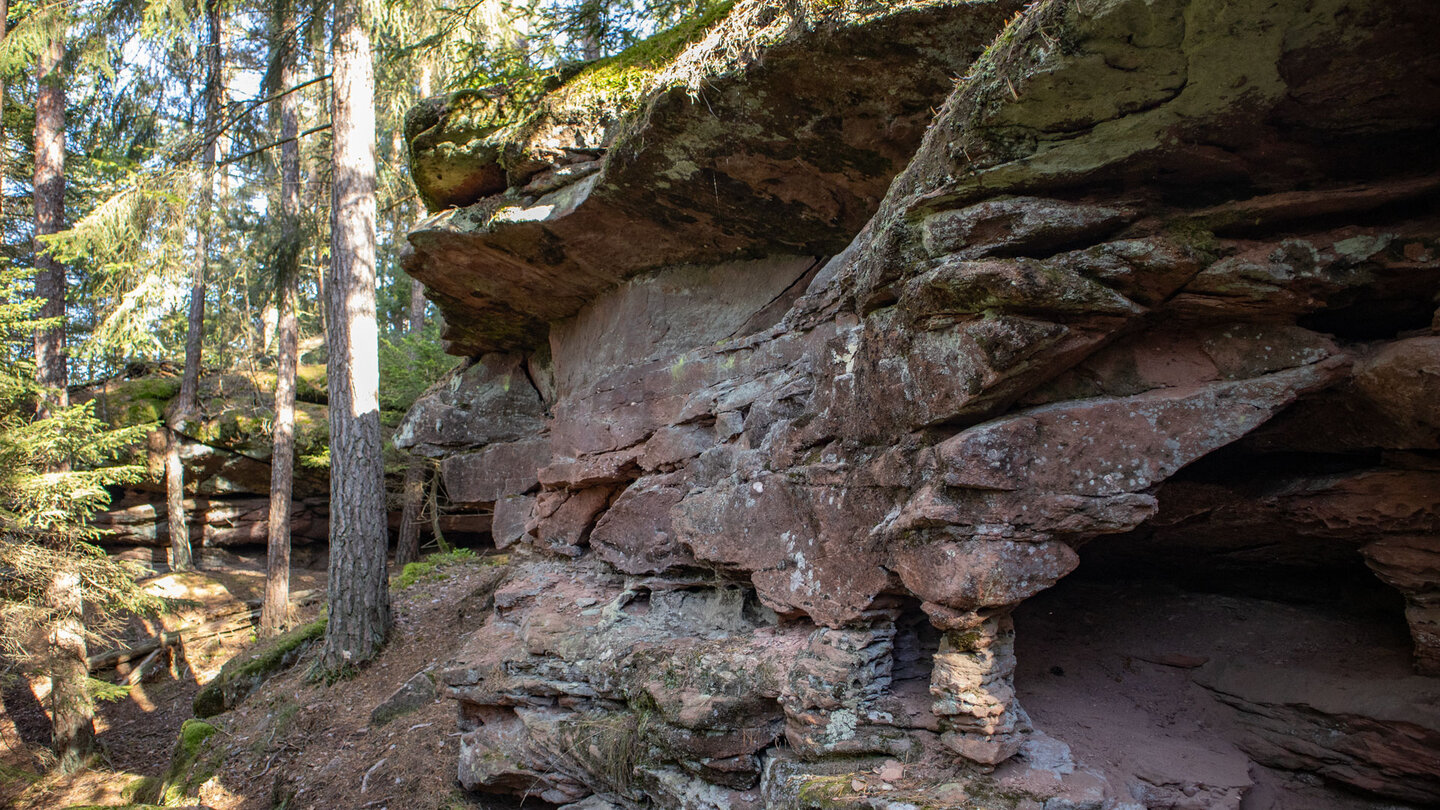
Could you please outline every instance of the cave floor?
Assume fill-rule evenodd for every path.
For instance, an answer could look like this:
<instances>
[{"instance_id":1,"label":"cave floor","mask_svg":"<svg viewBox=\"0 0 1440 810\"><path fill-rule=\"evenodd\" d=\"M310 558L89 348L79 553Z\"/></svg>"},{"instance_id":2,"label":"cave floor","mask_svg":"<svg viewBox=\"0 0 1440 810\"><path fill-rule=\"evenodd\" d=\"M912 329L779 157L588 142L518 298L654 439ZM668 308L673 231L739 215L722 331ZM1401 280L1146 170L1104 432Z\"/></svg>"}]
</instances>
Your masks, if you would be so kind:
<instances>
[{"instance_id":1,"label":"cave floor","mask_svg":"<svg viewBox=\"0 0 1440 810\"><path fill-rule=\"evenodd\" d=\"M1240 793L1242 810L1395 810L1411 806L1361 795L1313 774L1272 769L1254 762L1241 747L1248 733L1237 712L1202 684L1217 667L1264 666L1292 691L1339 677L1352 684L1383 684L1411 676L1410 641L1400 616L1360 601L1282 602L1248 596L1187 590L1165 580L1078 574L1016 610L1017 695L1038 729L1068 744L1077 763L1103 772L1112 785L1129 791L1152 806L1209 808L1215 791L1227 788Z\"/></svg>"}]
</instances>

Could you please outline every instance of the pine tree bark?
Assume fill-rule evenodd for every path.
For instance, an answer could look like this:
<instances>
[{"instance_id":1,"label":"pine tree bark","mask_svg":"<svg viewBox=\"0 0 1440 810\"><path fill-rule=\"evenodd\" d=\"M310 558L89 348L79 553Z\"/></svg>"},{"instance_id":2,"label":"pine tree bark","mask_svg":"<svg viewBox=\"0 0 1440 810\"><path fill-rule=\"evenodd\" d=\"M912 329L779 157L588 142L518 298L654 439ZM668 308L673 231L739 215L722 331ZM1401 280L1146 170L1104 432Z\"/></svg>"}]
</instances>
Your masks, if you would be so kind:
<instances>
[{"instance_id":1,"label":"pine tree bark","mask_svg":"<svg viewBox=\"0 0 1440 810\"><path fill-rule=\"evenodd\" d=\"M170 417L166 445L167 522L171 545L171 569L178 571L193 568L193 560L187 517L184 506L184 466L180 456L181 432L185 422L195 417L198 409L198 389L202 356L210 230L212 215L221 87L220 13L218 0L206 0L206 15L208 34L204 53L207 70L204 124L205 143L202 159L201 185L198 203L199 219L196 236L196 258L190 294L182 384Z\"/></svg>"},{"instance_id":2,"label":"pine tree bark","mask_svg":"<svg viewBox=\"0 0 1440 810\"><path fill-rule=\"evenodd\" d=\"M290 519L294 465L294 412L298 355L298 327L295 308L301 251L300 212L299 94L289 92L279 100L281 152L281 247L277 281L277 375L268 532L267 579L259 631L262 637L276 634L293 624L289 600L290 546ZM296 51L293 39L296 20L292 2L280 0L275 41L280 49L280 86L288 89L296 84Z\"/></svg>"},{"instance_id":3,"label":"pine tree bark","mask_svg":"<svg viewBox=\"0 0 1440 810\"><path fill-rule=\"evenodd\" d=\"M38 56L34 138L35 164L33 193L36 237L53 234L64 228L65 92L61 70L64 53L63 32L56 32ZM43 319L56 319L52 325L35 330L34 341L37 382L55 391L48 400L49 407L63 408L69 403L66 388L68 381L64 320L66 287L65 267L47 253L38 237L35 243L35 295L43 301L38 314Z\"/></svg>"},{"instance_id":4,"label":"pine tree bark","mask_svg":"<svg viewBox=\"0 0 1440 810\"><path fill-rule=\"evenodd\" d=\"M51 680L50 706L52 725L52 748L66 773L81 765L94 748L93 706L85 689L87 670L81 582L77 572L61 569L56 571L45 599L54 619L47 642L47 667ZM33 194L36 237L56 233L64 227L65 94L61 69L64 53L63 31L54 34L38 58L35 115L35 169ZM38 238L35 245L36 295L42 299L40 317L57 319L54 325L36 331L34 345L38 382L54 392L47 396L48 407L61 408L68 406L68 367L65 354L65 267L46 253Z\"/></svg>"},{"instance_id":5,"label":"pine tree bark","mask_svg":"<svg viewBox=\"0 0 1440 810\"><path fill-rule=\"evenodd\" d=\"M402 515L396 549L395 562L397 569L402 569L406 565L419 559L419 540L424 493L425 475L424 461L413 457L408 463L402 485Z\"/></svg>"},{"instance_id":6,"label":"pine tree bark","mask_svg":"<svg viewBox=\"0 0 1440 810\"><path fill-rule=\"evenodd\" d=\"M359 0L335 0L332 48L333 186L331 216L331 271L326 285L331 454L330 560L327 599L329 620L319 667L334 676L374 658L386 639L390 621L386 565L387 535L378 398L378 340L375 305L375 236L376 228L373 75L369 36Z\"/></svg>"},{"instance_id":7,"label":"pine tree bark","mask_svg":"<svg viewBox=\"0 0 1440 810\"><path fill-rule=\"evenodd\" d=\"M83 621L83 598L82 583L77 572L60 569L55 573L46 597L54 619L47 645L48 668L51 678L51 691L48 699L53 731L52 749L57 756L61 772L72 772L82 764L94 748L93 704L86 689L86 679L88 675L85 627Z\"/></svg>"}]
</instances>

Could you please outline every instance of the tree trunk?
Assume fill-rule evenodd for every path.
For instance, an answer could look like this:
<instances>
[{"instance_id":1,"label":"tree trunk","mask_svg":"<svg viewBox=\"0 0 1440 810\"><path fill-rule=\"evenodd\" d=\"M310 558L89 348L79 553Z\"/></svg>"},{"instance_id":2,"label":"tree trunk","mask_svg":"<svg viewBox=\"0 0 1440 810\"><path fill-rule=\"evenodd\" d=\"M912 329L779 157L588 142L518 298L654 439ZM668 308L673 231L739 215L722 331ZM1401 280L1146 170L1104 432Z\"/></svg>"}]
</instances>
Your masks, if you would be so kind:
<instances>
[{"instance_id":1,"label":"tree trunk","mask_svg":"<svg viewBox=\"0 0 1440 810\"><path fill-rule=\"evenodd\" d=\"M202 178L198 204L199 220L196 237L196 262L192 279L185 346L185 359L181 387L171 417L166 446L167 517L171 544L171 570L187 570L193 566L187 518L183 504L184 493L183 464L179 455L181 440L179 433L186 421L195 417L198 409L198 389L202 355L209 242L213 203L213 188L217 153L216 132L219 123L221 58L220 45L220 17L218 0L207 0L206 9L208 36L205 52L207 66L206 103L203 128L205 143L202 159Z\"/></svg>"},{"instance_id":2,"label":"tree trunk","mask_svg":"<svg viewBox=\"0 0 1440 810\"><path fill-rule=\"evenodd\" d=\"M419 559L419 539L424 492L425 464L420 458L411 458L407 466L402 488L402 513L399 536L396 549L396 567L400 568ZM426 302L423 285L417 280L412 278L409 306L409 332L416 334L423 330Z\"/></svg>"},{"instance_id":3,"label":"tree trunk","mask_svg":"<svg viewBox=\"0 0 1440 810\"><path fill-rule=\"evenodd\" d=\"M6 96L6 84L4 75L0 75L0 177L8 177L8 151L6 147L4 120L4 111ZM0 0L0 44L3 44L8 36L8 0ZM0 191L0 221L3 221L4 211L4 194Z\"/></svg>"},{"instance_id":4,"label":"tree trunk","mask_svg":"<svg viewBox=\"0 0 1440 810\"><path fill-rule=\"evenodd\" d=\"M72 771L92 753L94 740L93 707L85 688L87 672L81 580L75 571L57 570L45 599L55 618L47 642L47 668L51 677L50 709L52 724L52 747L64 772ZM65 91L60 70L64 54L63 32L56 32L38 57L35 114L35 168L33 193L36 237L56 233L64 226ZM50 407L62 408L68 405L68 373L65 352L65 267L47 254L38 238L35 245L36 295L43 300L40 317L58 319L54 325L36 331L34 345L38 382L54 391L47 398Z\"/></svg>"},{"instance_id":5,"label":"tree trunk","mask_svg":"<svg viewBox=\"0 0 1440 810\"><path fill-rule=\"evenodd\" d=\"M406 565L419 559L419 540L424 493L425 474L424 461L413 457L408 463L402 485L402 514L395 558L396 567L402 569Z\"/></svg>"},{"instance_id":6,"label":"tree trunk","mask_svg":"<svg viewBox=\"0 0 1440 810\"><path fill-rule=\"evenodd\" d=\"M173 427L165 427L166 525L171 549L170 562L172 570L181 571L190 569L193 565L187 515L184 504L184 470L180 451L183 438Z\"/></svg>"},{"instance_id":7,"label":"tree trunk","mask_svg":"<svg viewBox=\"0 0 1440 810\"><path fill-rule=\"evenodd\" d=\"M61 70L64 53L63 33L57 32L38 56L35 114L35 164L33 193L36 237L57 233L64 228L65 92ZM68 377L65 350L65 302L66 288L65 267L49 255L38 237L35 243L35 295L42 300L39 316L46 319L56 319L55 324L35 330L34 349L38 383L55 391L46 399L50 407L62 408L68 405L67 385Z\"/></svg>"},{"instance_id":8,"label":"tree trunk","mask_svg":"<svg viewBox=\"0 0 1440 810\"><path fill-rule=\"evenodd\" d=\"M268 534L267 579L259 631L262 637L276 634L292 624L289 599L290 519L294 464L294 412L298 350L298 326L295 308L301 249L300 220L300 186L298 128L300 96L289 92L279 100L281 152L281 246L277 282L277 341L278 357ZM292 39L295 23L293 3L281 1L277 22L276 42L281 51L280 87L289 88L296 83L295 46Z\"/></svg>"},{"instance_id":9,"label":"tree trunk","mask_svg":"<svg viewBox=\"0 0 1440 810\"><path fill-rule=\"evenodd\" d=\"M332 74L333 166L331 272L327 282L327 333L331 452L330 562L327 595L329 618L319 669L334 676L371 659L384 643L390 620L386 566L387 536L378 398L378 341L375 306L375 233L376 229L373 70L368 31L361 16L364 5L356 0L336 0L334 7Z\"/></svg>"},{"instance_id":10,"label":"tree trunk","mask_svg":"<svg viewBox=\"0 0 1440 810\"><path fill-rule=\"evenodd\" d=\"M53 731L52 748L59 759L59 768L66 773L74 771L92 751L94 741L93 704L86 690L86 679L88 675L83 609L82 584L78 573L61 569L56 572L46 600L55 617L48 642L48 670L52 679L49 700Z\"/></svg>"},{"instance_id":11,"label":"tree trunk","mask_svg":"<svg viewBox=\"0 0 1440 810\"><path fill-rule=\"evenodd\" d=\"M411 284L409 306L408 310L409 330L411 334L416 334L423 330L427 303L424 293L424 287L418 280L411 278Z\"/></svg>"}]
</instances>

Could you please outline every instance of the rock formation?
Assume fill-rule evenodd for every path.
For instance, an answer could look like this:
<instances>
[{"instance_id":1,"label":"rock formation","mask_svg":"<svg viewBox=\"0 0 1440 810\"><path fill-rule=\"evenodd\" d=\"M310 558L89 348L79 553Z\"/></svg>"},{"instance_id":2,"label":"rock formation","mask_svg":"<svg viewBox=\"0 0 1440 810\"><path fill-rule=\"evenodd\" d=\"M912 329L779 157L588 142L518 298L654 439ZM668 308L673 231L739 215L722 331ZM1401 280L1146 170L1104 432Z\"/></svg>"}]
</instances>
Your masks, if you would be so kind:
<instances>
[{"instance_id":1,"label":"rock formation","mask_svg":"<svg viewBox=\"0 0 1440 810\"><path fill-rule=\"evenodd\" d=\"M195 547L265 545L269 493L273 390L266 390L263 379L237 375L206 376L202 382L203 415L184 426L180 454L185 465L191 540ZM328 527L328 477L323 460L329 440L323 381L312 372L299 382L306 401L297 403L297 454L307 462L297 466L292 522L296 543L325 541ZM102 531L101 542L113 546L169 546L163 475L163 435L154 432L146 448L136 448L137 462L148 465L150 476L113 497L109 510L96 514L93 524ZM179 388L179 378L142 371L131 377L105 381L81 393L84 398L93 401L96 415L117 426L159 422Z\"/></svg>"},{"instance_id":2,"label":"rock formation","mask_svg":"<svg viewBox=\"0 0 1440 810\"><path fill-rule=\"evenodd\" d=\"M409 413L396 443L438 459L452 500L493 508L492 539L518 560L443 686L460 705L462 784L584 807L1236 807L1249 783L1131 788L1081 764L1033 723L1016 698L1013 608L1072 572L1094 548L1153 567L1193 560L1257 572L1365 565L1403 596L1417 673L1405 688L1435 694L1440 666L1440 345L1435 297L1440 288L1440 8L1419 0L1040 0L908 0L892 3L742 3L663 64L612 61L588 68L524 111L494 93L463 93L427 102L407 122L415 180L435 212L414 229L406 265L444 312L450 350L471 361ZM1312 701L1215 662L1196 680L1260 719L1245 750L1257 760L1405 801L1439 802L1440 717L1394 711L1340 688ZM900 779L912 762L948 775L921 786ZM599 80L622 66L640 75L617 92Z\"/></svg>"}]
</instances>

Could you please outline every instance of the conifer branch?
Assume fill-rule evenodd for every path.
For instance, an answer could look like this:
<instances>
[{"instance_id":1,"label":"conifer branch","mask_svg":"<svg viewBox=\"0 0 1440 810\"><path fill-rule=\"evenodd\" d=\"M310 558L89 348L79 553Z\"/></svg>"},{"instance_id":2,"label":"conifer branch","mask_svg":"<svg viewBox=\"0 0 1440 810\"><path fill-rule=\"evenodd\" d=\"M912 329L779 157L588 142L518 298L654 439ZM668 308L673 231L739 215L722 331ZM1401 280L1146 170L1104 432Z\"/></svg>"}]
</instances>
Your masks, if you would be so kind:
<instances>
[{"instance_id":1,"label":"conifer branch","mask_svg":"<svg viewBox=\"0 0 1440 810\"><path fill-rule=\"evenodd\" d=\"M283 138L253 149L242 154L228 158L219 162L217 166L225 166L248 158L270 149L302 138L331 128L331 124L327 123L301 132L293 138Z\"/></svg>"}]
</instances>

